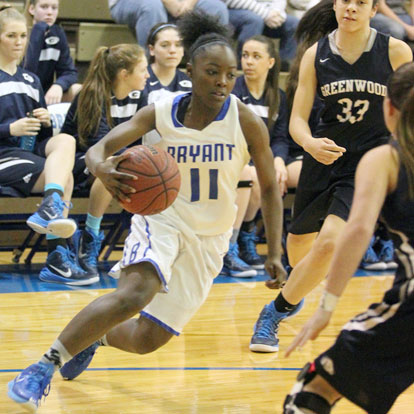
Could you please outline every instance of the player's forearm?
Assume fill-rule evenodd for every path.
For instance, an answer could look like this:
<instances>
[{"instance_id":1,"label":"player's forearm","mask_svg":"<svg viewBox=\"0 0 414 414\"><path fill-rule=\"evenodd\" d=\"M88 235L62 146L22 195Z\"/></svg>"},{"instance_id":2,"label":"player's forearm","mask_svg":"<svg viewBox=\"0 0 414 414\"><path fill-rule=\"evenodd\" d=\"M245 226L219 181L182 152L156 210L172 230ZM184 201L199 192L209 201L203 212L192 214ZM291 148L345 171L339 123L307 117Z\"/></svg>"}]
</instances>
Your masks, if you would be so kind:
<instances>
[{"instance_id":1,"label":"player's forearm","mask_svg":"<svg viewBox=\"0 0 414 414\"><path fill-rule=\"evenodd\" d=\"M290 135L291 135L295 142L307 151L307 147L314 139L312 135L307 121L302 118L297 116L295 117L292 116L290 121L289 128Z\"/></svg>"},{"instance_id":2,"label":"player's forearm","mask_svg":"<svg viewBox=\"0 0 414 414\"><path fill-rule=\"evenodd\" d=\"M104 162L106 158L105 153L104 144L103 146L101 142L99 142L94 145L87 150L85 157L85 163L89 170L92 175L96 176L96 170L99 163Z\"/></svg>"},{"instance_id":3,"label":"player's forearm","mask_svg":"<svg viewBox=\"0 0 414 414\"><path fill-rule=\"evenodd\" d=\"M348 223L344 231L337 244L333 258L327 278L326 290L331 293L339 297L344 291L349 280L354 274L357 269L362 258L369 244L370 239L372 235L373 229L362 224L354 223Z\"/></svg>"}]
</instances>

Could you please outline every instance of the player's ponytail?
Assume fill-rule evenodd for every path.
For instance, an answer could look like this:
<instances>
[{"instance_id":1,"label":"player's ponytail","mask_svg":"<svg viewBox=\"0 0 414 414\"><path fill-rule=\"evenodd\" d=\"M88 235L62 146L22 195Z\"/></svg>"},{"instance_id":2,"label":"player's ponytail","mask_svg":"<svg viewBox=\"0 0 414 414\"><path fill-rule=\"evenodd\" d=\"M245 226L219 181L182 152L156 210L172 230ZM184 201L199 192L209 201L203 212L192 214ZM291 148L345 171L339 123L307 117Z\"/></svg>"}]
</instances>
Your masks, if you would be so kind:
<instances>
[{"instance_id":1,"label":"player's ponytail","mask_svg":"<svg viewBox=\"0 0 414 414\"><path fill-rule=\"evenodd\" d=\"M185 14L178 22L178 28L183 40L183 44L191 62L193 63L195 56L210 45L220 43L225 45L232 49L229 37L229 31L226 26L222 25L219 21L218 17L212 16L199 11L192 11Z\"/></svg>"},{"instance_id":2,"label":"player's ponytail","mask_svg":"<svg viewBox=\"0 0 414 414\"><path fill-rule=\"evenodd\" d=\"M144 58L145 54L143 48L135 44L120 44L110 47L100 47L96 52L90 64L87 75L80 93L77 112L79 141L82 147L88 148L88 138L93 136L97 133L102 116L104 113L109 127L114 127L110 110L113 85L119 71L125 69L131 73L138 62Z\"/></svg>"},{"instance_id":3,"label":"player's ponytail","mask_svg":"<svg viewBox=\"0 0 414 414\"><path fill-rule=\"evenodd\" d=\"M287 100L290 110L293 103L293 99L296 91L298 80L300 64L302 57L306 50L323 37L330 33L338 27L337 22L333 8L333 0L322 0L306 12L299 22L295 33L295 37L298 43L295 60L292 63L287 82L286 90Z\"/></svg>"}]
</instances>

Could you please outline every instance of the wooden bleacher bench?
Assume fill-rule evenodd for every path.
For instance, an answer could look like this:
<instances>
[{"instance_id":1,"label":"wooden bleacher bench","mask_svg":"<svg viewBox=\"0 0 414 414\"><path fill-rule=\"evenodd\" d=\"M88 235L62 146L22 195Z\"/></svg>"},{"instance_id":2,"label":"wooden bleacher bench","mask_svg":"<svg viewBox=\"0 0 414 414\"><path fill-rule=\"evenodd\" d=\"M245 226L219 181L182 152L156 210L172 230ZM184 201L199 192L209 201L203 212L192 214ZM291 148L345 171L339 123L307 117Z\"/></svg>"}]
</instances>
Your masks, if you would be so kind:
<instances>
[{"instance_id":1,"label":"wooden bleacher bench","mask_svg":"<svg viewBox=\"0 0 414 414\"><path fill-rule=\"evenodd\" d=\"M111 46L122 43L136 43L136 39L128 27L124 25L113 24L109 23L98 23L80 22L78 29L78 33L76 49L76 60L80 62L90 61L94 55L98 47L103 46Z\"/></svg>"}]
</instances>

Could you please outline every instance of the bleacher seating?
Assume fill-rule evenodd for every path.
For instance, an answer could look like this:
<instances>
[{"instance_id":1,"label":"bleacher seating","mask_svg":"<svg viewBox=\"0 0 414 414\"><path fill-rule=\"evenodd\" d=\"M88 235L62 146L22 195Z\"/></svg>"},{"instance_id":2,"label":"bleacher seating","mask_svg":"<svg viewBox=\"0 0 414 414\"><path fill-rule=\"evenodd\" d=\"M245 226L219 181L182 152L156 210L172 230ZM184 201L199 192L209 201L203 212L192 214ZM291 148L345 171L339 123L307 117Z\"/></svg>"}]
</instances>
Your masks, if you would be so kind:
<instances>
[{"instance_id":1,"label":"bleacher seating","mask_svg":"<svg viewBox=\"0 0 414 414\"><path fill-rule=\"evenodd\" d=\"M26 225L26 221L31 214L35 211L42 200L40 196L34 196L23 199L18 197L18 194L14 193L10 187L0 187L0 251L13 251L12 261L17 264L26 248L30 250L25 260L25 264L30 264L35 253L46 250L44 239L44 235L37 234ZM116 243L121 243L123 234L129 227L130 214L124 211L116 201L112 201L104 217L101 228L105 233L105 238L102 244L102 250L106 249L104 259L106 260L111 252L116 248ZM88 203L88 194L75 194L72 200L73 208L70 212L70 216L76 220L80 228L84 228ZM66 102L48 106L51 116L54 134L59 133L69 106Z\"/></svg>"},{"instance_id":2,"label":"bleacher seating","mask_svg":"<svg viewBox=\"0 0 414 414\"><path fill-rule=\"evenodd\" d=\"M60 7L58 21L65 29L71 48L71 54L79 68L82 64L90 61L99 46L109 46L120 43L136 43L135 37L127 26L116 24L110 16L107 0L96 0L92 1L78 0L60 1ZM24 199L11 197L0 192L0 251L13 251L13 261L18 263L25 248L29 248L29 254L25 259L25 263L30 263L33 256L37 251L45 250L44 236L36 234L27 227L26 220L36 209L42 198L34 196ZM113 201L110 206L102 224L106 236L102 246L105 251L103 259L107 259L112 250L123 241L125 232L129 227L130 215L121 209L117 202ZM84 226L88 200L86 195L75 195L72 201L74 207L69 214L78 221L80 228ZM24 0L10 0L8 1L0 1L0 4L11 4L19 10L24 11ZM56 116L51 115L54 123L54 134L62 118L59 110ZM287 73L280 73L280 87L284 90Z\"/></svg>"}]
</instances>

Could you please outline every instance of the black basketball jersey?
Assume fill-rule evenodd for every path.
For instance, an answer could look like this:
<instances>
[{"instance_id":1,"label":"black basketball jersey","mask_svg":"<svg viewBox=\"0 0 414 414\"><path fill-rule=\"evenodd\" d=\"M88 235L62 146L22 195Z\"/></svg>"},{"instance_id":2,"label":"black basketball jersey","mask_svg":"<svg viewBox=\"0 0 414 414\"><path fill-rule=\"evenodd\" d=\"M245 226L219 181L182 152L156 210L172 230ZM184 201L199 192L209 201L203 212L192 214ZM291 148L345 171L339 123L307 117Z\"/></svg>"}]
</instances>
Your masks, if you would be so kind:
<instances>
[{"instance_id":1,"label":"black basketball jersey","mask_svg":"<svg viewBox=\"0 0 414 414\"><path fill-rule=\"evenodd\" d=\"M405 167L401 165L399 172L397 187L392 193L388 195L383 206L381 216L393 240L399 266L397 270L393 289L387 292L388 298L387 302L395 302L401 300L414 289L414 199L409 198L408 188L408 179ZM410 280L412 284L406 284L407 288L407 292L401 291L401 285ZM394 141L393 145L398 146Z\"/></svg>"},{"instance_id":2,"label":"black basketball jersey","mask_svg":"<svg viewBox=\"0 0 414 414\"><path fill-rule=\"evenodd\" d=\"M356 62L352 64L347 63L341 56L335 42L335 31L322 39L318 42L315 63L317 82L317 93L325 103L315 135L321 137L327 137L335 141L337 145L345 147L348 152L362 152L386 142L386 138L389 134L383 119L383 99L386 95L388 78L393 71L389 58L389 37L371 29L370 37L365 50Z\"/></svg>"}]
</instances>

